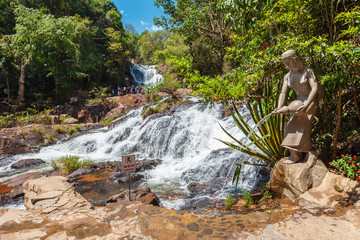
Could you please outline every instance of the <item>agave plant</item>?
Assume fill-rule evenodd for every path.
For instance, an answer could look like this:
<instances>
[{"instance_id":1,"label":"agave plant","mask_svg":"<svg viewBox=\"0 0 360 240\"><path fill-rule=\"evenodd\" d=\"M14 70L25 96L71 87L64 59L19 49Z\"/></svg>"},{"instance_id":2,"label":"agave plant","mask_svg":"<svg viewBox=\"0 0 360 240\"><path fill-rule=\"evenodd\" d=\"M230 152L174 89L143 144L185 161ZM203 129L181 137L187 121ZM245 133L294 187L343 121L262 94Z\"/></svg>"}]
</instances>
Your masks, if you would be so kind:
<instances>
[{"instance_id":1,"label":"agave plant","mask_svg":"<svg viewBox=\"0 0 360 240\"><path fill-rule=\"evenodd\" d=\"M238 165L235 171L233 179L233 183L236 183L235 188L237 187L243 164L246 164L260 166L274 166L277 161L284 157L286 153L286 149L281 146L281 142L283 141L285 121L285 115L271 115L276 106L276 100L278 94L274 93L274 83L270 81L266 84L264 96L255 98L249 98L247 102L247 106L251 114L253 121L256 125L258 132L257 134L256 129L252 129L248 123L244 119L236 108L235 103L232 103L233 107L231 113L233 119L239 129L250 139L251 143L246 145L234 137L220 125L227 135L233 139L235 143L225 141L217 139L232 148L264 161L264 164L256 163L252 163L245 161ZM249 147L254 144L257 148L257 151Z\"/></svg>"}]
</instances>

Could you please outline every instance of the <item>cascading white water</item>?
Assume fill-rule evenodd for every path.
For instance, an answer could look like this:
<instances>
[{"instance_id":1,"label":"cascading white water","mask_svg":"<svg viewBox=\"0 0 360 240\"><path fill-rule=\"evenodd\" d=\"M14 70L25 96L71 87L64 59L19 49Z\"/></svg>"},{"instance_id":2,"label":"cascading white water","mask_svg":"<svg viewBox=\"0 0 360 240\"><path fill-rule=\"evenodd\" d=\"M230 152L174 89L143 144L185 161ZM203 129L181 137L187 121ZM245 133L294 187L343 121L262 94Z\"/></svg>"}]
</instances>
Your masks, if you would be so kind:
<instances>
[{"instance_id":1,"label":"cascading white water","mask_svg":"<svg viewBox=\"0 0 360 240\"><path fill-rule=\"evenodd\" d=\"M142 108L130 112L111 129L103 128L96 131L79 136L67 141L43 148L37 153L17 155L12 162L27 158L40 158L49 163L54 159L67 155L76 155L84 159L91 159L95 161L119 161L122 155L135 154L138 159L151 158L161 159L162 163L155 168L146 172L146 180L144 184L151 187L152 191L159 194L174 191L181 192L186 195L188 184L194 182L200 184L210 185L213 191L205 194L198 194L190 199L182 199L176 200L160 199L165 207L178 209L189 203L194 199L209 198L224 198L231 185L232 177L236 164L249 159L249 157L227 147L214 138L230 141L229 137L220 128L219 123L240 140L245 137L237 128L230 117L222 118L222 105L210 106L191 96L191 103L180 107L168 114L156 118L150 117L143 120L141 116ZM257 169L251 166L244 166L243 171L244 176L239 185L243 189L251 190L256 184ZM9 171L10 165L0 167L0 172ZM246 114L246 109L239 109Z\"/></svg>"},{"instance_id":2,"label":"cascading white water","mask_svg":"<svg viewBox=\"0 0 360 240\"><path fill-rule=\"evenodd\" d=\"M158 74L156 68L155 70L155 65L150 66L142 65L132 65L130 68L130 73L132 76L136 84L141 86L144 85L153 85L155 84L163 81L163 76L160 74Z\"/></svg>"}]
</instances>

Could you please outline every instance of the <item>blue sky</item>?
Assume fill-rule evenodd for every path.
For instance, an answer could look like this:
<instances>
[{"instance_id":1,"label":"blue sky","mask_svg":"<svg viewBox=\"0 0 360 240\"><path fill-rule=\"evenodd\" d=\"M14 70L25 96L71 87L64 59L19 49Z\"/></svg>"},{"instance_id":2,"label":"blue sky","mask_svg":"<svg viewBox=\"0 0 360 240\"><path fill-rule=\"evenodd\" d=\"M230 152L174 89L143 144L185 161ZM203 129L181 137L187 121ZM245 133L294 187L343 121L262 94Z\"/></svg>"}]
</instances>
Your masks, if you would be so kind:
<instances>
[{"instance_id":1,"label":"blue sky","mask_svg":"<svg viewBox=\"0 0 360 240\"><path fill-rule=\"evenodd\" d=\"M123 17L122 20L124 24L129 23L133 25L139 34L147 29L150 31L155 31L160 30L158 26L154 26L153 19L155 17L159 17L163 14L163 10L161 8L157 8L154 4L155 0L113 0L116 6Z\"/></svg>"}]
</instances>

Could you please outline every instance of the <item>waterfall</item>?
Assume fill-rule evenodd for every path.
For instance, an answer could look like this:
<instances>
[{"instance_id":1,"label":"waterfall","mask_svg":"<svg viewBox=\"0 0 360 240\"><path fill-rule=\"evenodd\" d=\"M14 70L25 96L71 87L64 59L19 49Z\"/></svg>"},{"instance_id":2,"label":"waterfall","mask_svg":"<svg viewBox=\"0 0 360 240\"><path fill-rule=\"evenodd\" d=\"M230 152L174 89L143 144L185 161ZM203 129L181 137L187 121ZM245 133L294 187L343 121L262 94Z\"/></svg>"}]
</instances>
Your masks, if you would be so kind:
<instances>
[{"instance_id":1,"label":"waterfall","mask_svg":"<svg viewBox=\"0 0 360 240\"><path fill-rule=\"evenodd\" d=\"M132 76L136 84L141 86L144 85L152 85L163 81L163 76L160 74L158 74L156 68L155 70L155 65L150 66L140 65L132 65L130 68L130 73Z\"/></svg>"},{"instance_id":2,"label":"waterfall","mask_svg":"<svg viewBox=\"0 0 360 240\"><path fill-rule=\"evenodd\" d=\"M189 197L175 200L167 199L160 199L164 207L179 209L190 204L194 199L225 198L232 186L232 176L236 166L243 161L257 161L250 157L227 147L214 138L230 141L232 140L220 129L219 123L238 139L246 138L236 126L231 117L221 117L224 110L221 105L213 105L207 104L194 97L189 97L190 104L178 107L169 113L156 118L150 117L143 120L141 114L144 107L131 111L125 116L120 119L118 124L110 129L105 127L57 144L43 148L37 153L16 155L14 161L27 158L40 158L49 163L54 159L67 155L76 155L83 159L91 159L97 162L104 161L120 161L122 155L135 154L138 159L161 159L162 163L153 169L145 172L145 185L150 187L155 194L166 194L172 192L177 192ZM244 177L240 180L239 185L242 189L252 190L256 185L257 168L253 166L244 166L243 173ZM209 185L211 190L191 196L186 187L193 182L204 185ZM9 171L10 165L0 167L0 172ZM244 115L250 116L245 108L240 110Z\"/></svg>"}]
</instances>

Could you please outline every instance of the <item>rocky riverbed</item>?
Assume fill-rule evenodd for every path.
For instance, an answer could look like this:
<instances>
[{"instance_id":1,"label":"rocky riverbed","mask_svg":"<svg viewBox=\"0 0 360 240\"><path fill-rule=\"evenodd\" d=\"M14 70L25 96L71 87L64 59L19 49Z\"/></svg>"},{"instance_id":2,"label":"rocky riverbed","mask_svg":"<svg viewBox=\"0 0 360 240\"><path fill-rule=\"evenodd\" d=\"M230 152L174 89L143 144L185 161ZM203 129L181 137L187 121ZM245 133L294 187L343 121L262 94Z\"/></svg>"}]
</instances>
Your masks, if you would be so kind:
<instances>
[{"instance_id":1,"label":"rocky riverbed","mask_svg":"<svg viewBox=\"0 0 360 240\"><path fill-rule=\"evenodd\" d=\"M2 240L13 239L113 239L231 239L360 239L360 208L356 205L345 207L338 206L329 211L319 208L317 213L307 211L295 202L288 200L283 200L281 204L282 208L246 214L234 214L230 212L197 214L187 211L177 211L163 208L136 201L132 202L121 200L112 203L108 203L105 207L95 208L82 197L75 192L66 178L54 176L29 181L24 184L25 192L25 204L28 210L14 210L0 209L0 231Z\"/></svg>"}]
</instances>

